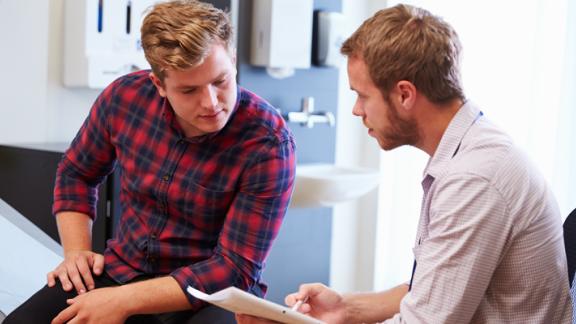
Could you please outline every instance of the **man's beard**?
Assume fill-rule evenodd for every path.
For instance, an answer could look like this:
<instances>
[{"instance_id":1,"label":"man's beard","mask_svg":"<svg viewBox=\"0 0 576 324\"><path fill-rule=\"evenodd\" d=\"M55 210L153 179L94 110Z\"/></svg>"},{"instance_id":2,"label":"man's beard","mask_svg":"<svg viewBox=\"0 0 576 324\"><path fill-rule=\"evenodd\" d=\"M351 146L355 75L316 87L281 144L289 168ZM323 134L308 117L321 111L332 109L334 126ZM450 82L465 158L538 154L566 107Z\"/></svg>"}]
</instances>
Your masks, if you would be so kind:
<instances>
[{"instance_id":1,"label":"man's beard","mask_svg":"<svg viewBox=\"0 0 576 324\"><path fill-rule=\"evenodd\" d=\"M389 150L405 145L411 145L413 146L420 141L420 136L417 123L414 119L404 119L399 115L397 107L393 105L393 104L389 98L385 98L389 108L387 116L389 124L389 127L380 134L378 142L382 149Z\"/></svg>"}]
</instances>

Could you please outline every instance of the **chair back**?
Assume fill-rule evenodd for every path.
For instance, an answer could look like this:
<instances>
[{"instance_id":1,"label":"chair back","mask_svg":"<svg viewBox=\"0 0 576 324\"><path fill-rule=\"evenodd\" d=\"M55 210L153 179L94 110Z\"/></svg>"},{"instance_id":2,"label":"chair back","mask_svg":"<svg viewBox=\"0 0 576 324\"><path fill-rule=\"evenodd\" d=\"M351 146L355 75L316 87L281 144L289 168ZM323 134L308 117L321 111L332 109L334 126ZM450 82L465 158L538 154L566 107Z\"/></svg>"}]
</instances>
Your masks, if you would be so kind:
<instances>
[{"instance_id":1,"label":"chair back","mask_svg":"<svg viewBox=\"0 0 576 324\"><path fill-rule=\"evenodd\" d=\"M571 286L574 280L574 276L576 271L576 209L574 209L565 220L563 226L564 234L564 241L567 259L568 270L569 278L569 282Z\"/></svg>"}]
</instances>

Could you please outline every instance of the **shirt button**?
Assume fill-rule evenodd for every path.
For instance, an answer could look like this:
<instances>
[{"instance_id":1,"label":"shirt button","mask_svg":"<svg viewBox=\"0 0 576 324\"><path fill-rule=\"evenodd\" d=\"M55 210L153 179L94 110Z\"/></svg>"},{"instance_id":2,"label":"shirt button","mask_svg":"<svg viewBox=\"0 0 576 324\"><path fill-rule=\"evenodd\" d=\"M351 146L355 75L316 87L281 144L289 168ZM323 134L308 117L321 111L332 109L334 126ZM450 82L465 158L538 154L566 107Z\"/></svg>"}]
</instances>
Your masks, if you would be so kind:
<instances>
[{"instance_id":1,"label":"shirt button","mask_svg":"<svg viewBox=\"0 0 576 324\"><path fill-rule=\"evenodd\" d=\"M151 237L153 240L156 240L157 238L156 234L152 234Z\"/></svg>"},{"instance_id":2,"label":"shirt button","mask_svg":"<svg viewBox=\"0 0 576 324\"><path fill-rule=\"evenodd\" d=\"M162 179L162 180L167 181L169 181L170 177L171 176L167 174L163 176Z\"/></svg>"}]
</instances>

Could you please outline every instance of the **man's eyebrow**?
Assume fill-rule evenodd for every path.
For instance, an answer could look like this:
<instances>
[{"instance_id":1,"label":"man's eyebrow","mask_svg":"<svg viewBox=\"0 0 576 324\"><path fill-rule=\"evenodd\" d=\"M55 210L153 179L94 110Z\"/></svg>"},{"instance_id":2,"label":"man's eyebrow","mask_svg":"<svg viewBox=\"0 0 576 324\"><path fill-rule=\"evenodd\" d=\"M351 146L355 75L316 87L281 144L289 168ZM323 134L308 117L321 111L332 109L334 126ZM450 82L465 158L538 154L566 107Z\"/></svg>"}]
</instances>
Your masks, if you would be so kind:
<instances>
[{"instance_id":1,"label":"man's eyebrow","mask_svg":"<svg viewBox=\"0 0 576 324\"><path fill-rule=\"evenodd\" d=\"M187 90L194 89L198 87L198 85L181 85L176 87L177 90Z\"/></svg>"},{"instance_id":2,"label":"man's eyebrow","mask_svg":"<svg viewBox=\"0 0 576 324\"><path fill-rule=\"evenodd\" d=\"M175 87L178 90L190 89L194 89L200 86L201 85L180 85ZM219 80L226 76L229 73L227 72L223 72L220 74L211 81L209 82L211 83Z\"/></svg>"},{"instance_id":3,"label":"man's eyebrow","mask_svg":"<svg viewBox=\"0 0 576 324\"><path fill-rule=\"evenodd\" d=\"M221 79L227 75L229 73L225 71L221 73L215 78L214 79L213 81L216 81Z\"/></svg>"},{"instance_id":4,"label":"man's eyebrow","mask_svg":"<svg viewBox=\"0 0 576 324\"><path fill-rule=\"evenodd\" d=\"M358 90L353 87L350 87L350 90L356 92L357 95L363 95L363 94L362 92Z\"/></svg>"}]
</instances>

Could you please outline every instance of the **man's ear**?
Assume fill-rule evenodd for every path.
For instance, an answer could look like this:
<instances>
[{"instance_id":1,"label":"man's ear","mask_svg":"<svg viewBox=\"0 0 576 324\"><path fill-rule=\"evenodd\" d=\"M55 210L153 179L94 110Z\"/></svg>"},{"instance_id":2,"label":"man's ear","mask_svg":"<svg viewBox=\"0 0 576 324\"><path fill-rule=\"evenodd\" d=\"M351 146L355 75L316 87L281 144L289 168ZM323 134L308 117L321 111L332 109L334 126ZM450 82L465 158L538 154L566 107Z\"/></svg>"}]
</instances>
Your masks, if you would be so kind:
<instances>
[{"instance_id":1,"label":"man's ear","mask_svg":"<svg viewBox=\"0 0 576 324\"><path fill-rule=\"evenodd\" d=\"M237 76L237 52L235 48L231 49L230 49L228 53L230 57L232 64L234 68L234 78L238 77Z\"/></svg>"},{"instance_id":2,"label":"man's ear","mask_svg":"<svg viewBox=\"0 0 576 324\"><path fill-rule=\"evenodd\" d=\"M417 92L416 88L412 82L404 80L400 80L396 85L394 89L396 93L395 93L397 101L400 107L401 107L406 111L410 111L414 107L416 99Z\"/></svg>"},{"instance_id":3,"label":"man's ear","mask_svg":"<svg viewBox=\"0 0 576 324\"><path fill-rule=\"evenodd\" d=\"M231 58L231 60L234 66L236 66L237 62L237 51L234 47L234 49L231 49L229 54Z\"/></svg>"},{"instance_id":4,"label":"man's ear","mask_svg":"<svg viewBox=\"0 0 576 324\"><path fill-rule=\"evenodd\" d=\"M166 91L164 87L163 82L152 72L150 72L149 76L153 83L156 87L161 97L166 97Z\"/></svg>"}]
</instances>

